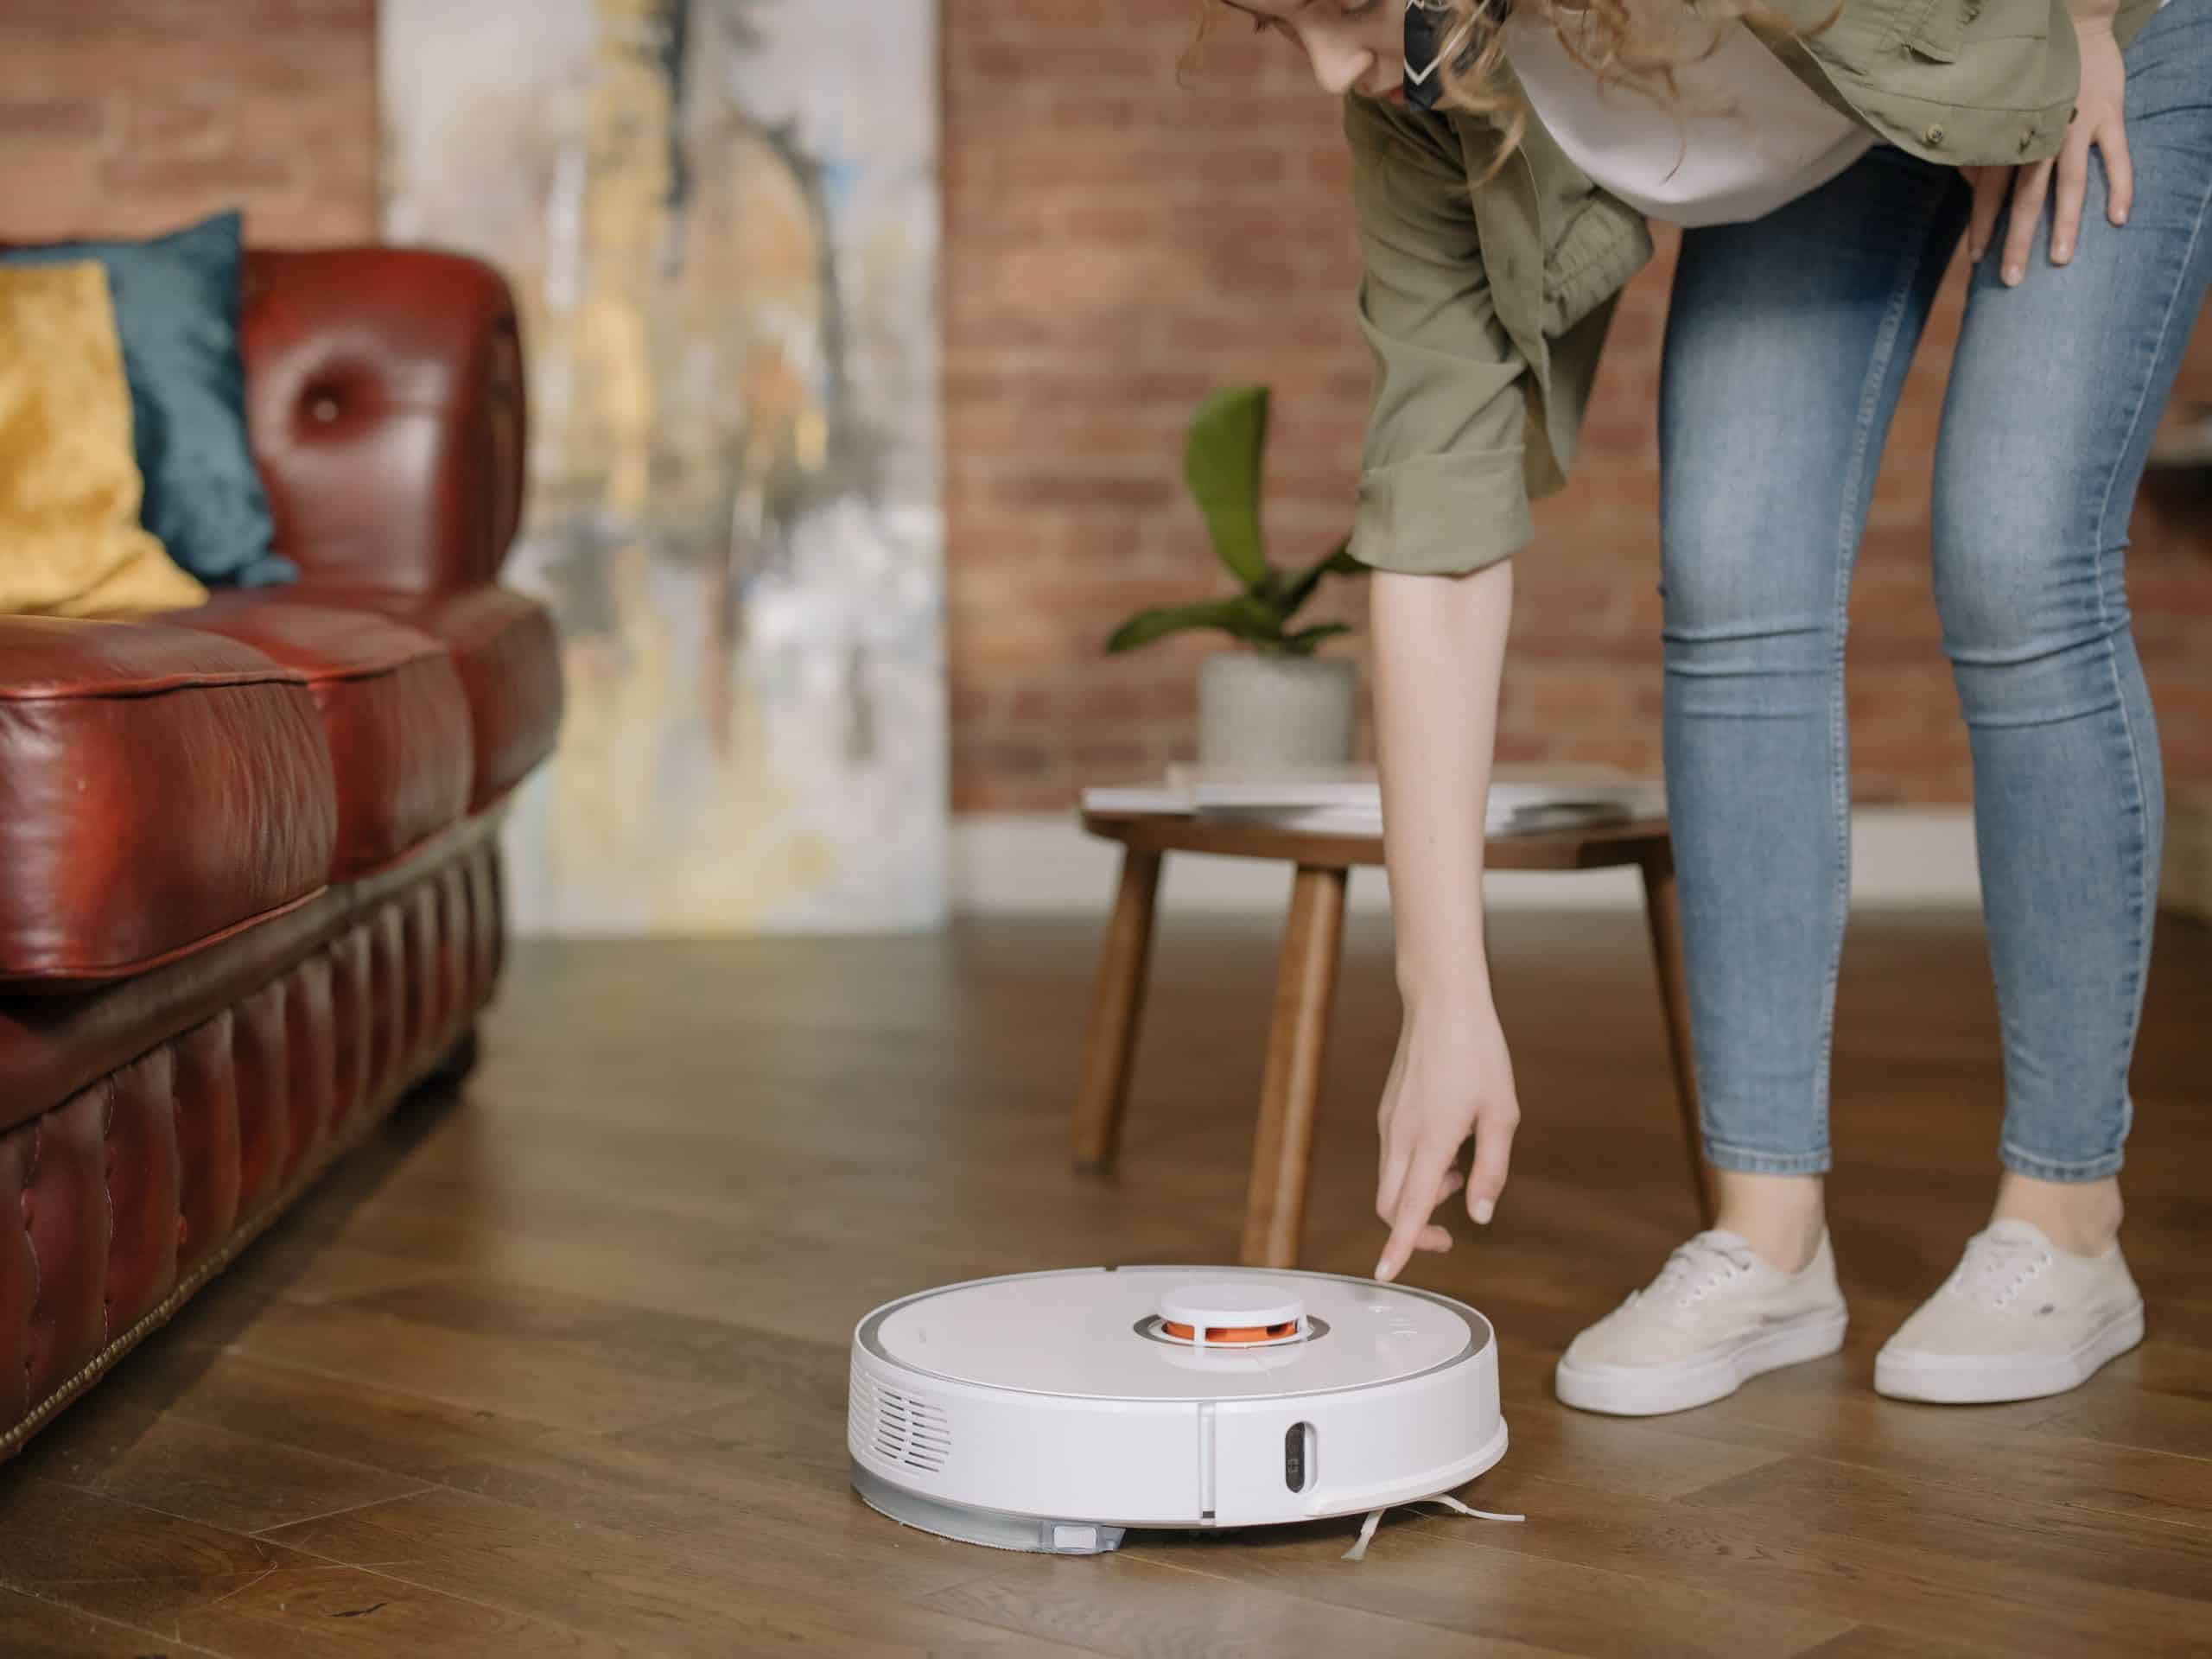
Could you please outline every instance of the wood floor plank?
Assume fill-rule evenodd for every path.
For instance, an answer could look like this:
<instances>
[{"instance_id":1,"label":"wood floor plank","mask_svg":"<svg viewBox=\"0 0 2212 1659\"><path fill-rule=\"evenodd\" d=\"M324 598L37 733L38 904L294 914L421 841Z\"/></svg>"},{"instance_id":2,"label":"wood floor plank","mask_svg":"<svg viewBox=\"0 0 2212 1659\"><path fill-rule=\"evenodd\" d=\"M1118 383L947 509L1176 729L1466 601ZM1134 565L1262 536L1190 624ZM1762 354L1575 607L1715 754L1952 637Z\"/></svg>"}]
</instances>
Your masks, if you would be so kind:
<instances>
[{"instance_id":1,"label":"wood floor plank","mask_svg":"<svg viewBox=\"0 0 2212 1659\"><path fill-rule=\"evenodd\" d=\"M424 1484L323 1451L279 1445L258 1432L238 1433L194 1422L182 1416L131 1408L56 1433L51 1445L33 1447L29 1467L41 1476L155 1510L242 1535L341 1509L410 1494ZM327 1440L323 1446L343 1446L340 1440Z\"/></svg>"},{"instance_id":2,"label":"wood floor plank","mask_svg":"<svg viewBox=\"0 0 2212 1659\"><path fill-rule=\"evenodd\" d=\"M1515 1409L1508 1403L1511 1467L1519 1474L1643 1497L1664 1498L1680 1496L1763 1466L1786 1453L1773 1449L1704 1440L1678 1431L1675 1420L1631 1420L1550 1411Z\"/></svg>"},{"instance_id":3,"label":"wood floor plank","mask_svg":"<svg viewBox=\"0 0 2212 1659\"><path fill-rule=\"evenodd\" d=\"M0 1649L11 1659L188 1659L188 1656L213 1655L213 1651L88 1613L79 1608L0 1587Z\"/></svg>"},{"instance_id":4,"label":"wood floor plank","mask_svg":"<svg viewBox=\"0 0 2212 1659\"><path fill-rule=\"evenodd\" d=\"M617 1645L524 1614L422 1588L380 1573L320 1564L274 1570L213 1602L193 1607L180 1620L184 1635L236 1659L311 1659L317 1656L404 1655L435 1659L613 1659L628 1651Z\"/></svg>"},{"instance_id":5,"label":"wood floor plank","mask_svg":"<svg viewBox=\"0 0 2212 1659\"><path fill-rule=\"evenodd\" d=\"M1864 1624L1812 1650L1808 1659L1995 1659L2005 1650L2001 1648L1936 1641L1923 1635L1911 1634L1877 1624Z\"/></svg>"},{"instance_id":6,"label":"wood floor plank","mask_svg":"<svg viewBox=\"0 0 2212 1659\"><path fill-rule=\"evenodd\" d=\"M1415 1614L1383 1614L1278 1592L1262 1578L1222 1579L1135 1554L1096 1560L1046 1560L969 1581L928 1599L934 1607L1017 1631L1031 1641L1077 1641L1118 1659L1212 1659L1246 1655L1375 1653L1421 1659L1433 1656L1497 1656L1499 1659L1533 1659L1548 1652L1574 1652L1530 1646L1497 1633L1479 1634L1425 1622Z\"/></svg>"},{"instance_id":7,"label":"wood floor plank","mask_svg":"<svg viewBox=\"0 0 2212 1659\"><path fill-rule=\"evenodd\" d=\"M2122 1389L2037 1402L2023 1416L2031 1433L2060 1435L2200 1464L2212 1459L2212 1396L2193 1398L2139 1389Z\"/></svg>"},{"instance_id":8,"label":"wood floor plank","mask_svg":"<svg viewBox=\"0 0 2212 1659\"><path fill-rule=\"evenodd\" d=\"M209 1355L168 1402L169 1415L306 1450L341 1446L347 1460L409 1479L631 1529L696 1524L734 1505L771 1513L808 1493L850 1502L842 1443L821 1435L818 1420L795 1439L763 1440L757 1424L734 1424L726 1441L670 1427L613 1437L579 1433L520 1416L410 1395L226 1351Z\"/></svg>"},{"instance_id":9,"label":"wood floor plank","mask_svg":"<svg viewBox=\"0 0 2212 1659\"><path fill-rule=\"evenodd\" d=\"M548 1349L749 1402L780 1398L816 1414L842 1412L849 1363L849 1345L764 1336L730 1320L669 1314L612 1300L537 1287L449 1281L376 1293L349 1300L354 1313L533 1349Z\"/></svg>"},{"instance_id":10,"label":"wood floor plank","mask_svg":"<svg viewBox=\"0 0 2212 1659\"><path fill-rule=\"evenodd\" d=\"M308 1307L281 1302L268 1307L236 1344L243 1351L310 1370L373 1381L397 1390L480 1408L500 1409L588 1432L658 1421L704 1409L728 1398L728 1389L638 1374L632 1368L562 1351L557 1344L515 1343L441 1327L412 1324L388 1313L359 1311L342 1304Z\"/></svg>"},{"instance_id":11,"label":"wood floor plank","mask_svg":"<svg viewBox=\"0 0 2212 1659\"><path fill-rule=\"evenodd\" d=\"M915 1647L1009 1654L1030 1650L1020 1638L982 1622L931 1610L921 1599L986 1570L975 1551L880 1527L851 1551L824 1548L823 1536L776 1521L730 1514L716 1525L636 1535L471 1495L435 1490L415 1497L285 1529L272 1536L322 1560L372 1561L379 1573L434 1588L461 1589L499 1605L533 1608L567 1625L666 1656L717 1655L790 1643L854 1654L906 1652Z\"/></svg>"},{"instance_id":12,"label":"wood floor plank","mask_svg":"<svg viewBox=\"0 0 2212 1659\"><path fill-rule=\"evenodd\" d=\"M1904 1478L1916 1484L1939 1484L1982 1494L2201 1529L2212 1529L2212 1461L2050 1432L2049 1422L2007 1426L1982 1414L1909 1405L1852 1389L1812 1401L1804 1394L1752 1387L1713 1409L1667 1419L1671 1431L1694 1444L1745 1456L1759 1447L1770 1458L1789 1455L1815 1457ZM2130 1386L2121 1379L2100 1379L2093 1389L2099 1398L2125 1394Z\"/></svg>"},{"instance_id":13,"label":"wood floor plank","mask_svg":"<svg viewBox=\"0 0 2212 1659\"><path fill-rule=\"evenodd\" d=\"M0 1578L24 1593L0 1601L0 1651L15 1659L43 1629L58 1634L88 1614L122 1619L131 1633L103 1648L98 1635L55 1652L206 1652L250 1659L370 1653L450 1656L611 1655L619 1650L535 1618L410 1585L92 1493L27 1479L22 1486L36 1501L16 1510L0 1501Z\"/></svg>"},{"instance_id":14,"label":"wood floor plank","mask_svg":"<svg viewBox=\"0 0 2212 1659\"><path fill-rule=\"evenodd\" d=\"M2044 1585L2032 1569L1892 1541L1888 1527L1847 1532L1700 1503L1701 1495L1670 1502L1644 1501L1502 1471L1485 1483L1485 1499L1529 1515L1524 1527L1484 1529L1448 1518L1410 1520L1400 1524L1459 1548L1542 1559L1607 1570L1629 1581L1697 1586L1739 1606L1773 1606L1829 1616L1840 1626L1857 1621L1885 1621L1936 1643L1991 1646L2011 1655L2063 1655L2095 1650L2115 1631L2143 1627L2169 1634L2196 1628L2193 1605L2120 1590L2106 1593L2080 1584Z\"/></svg>"},{"instance_id":15,"label":"wood floor plank","mask_svg":"<svg viewBox=\"0 0 2212 1659\"><path fill-rule=\"evenodd\" d=\"M1890 1609L1917 1603L1914 1628L1971 1642L1999 1635L2009 1652L2065 1654L2102 1644L2115 1651L2169 1651L2177 1632L2212 1630L2212 1554L2200 1535L2089 1520L2070 1512L1964 1495L1946 1502L1941 1488L1908 1488L1840 1465L1786 1460L1677 1500L1675 1506L1724 1517L1731 1526L1755 1525L1768 1548L1835 1561L1862 1580L1878 1583ZM1952 1614L1967 1605L1976 1611L1961 1624Z\"/></svg>"},{"instance_id":16,"label":"wood floor plank","mask_svg":"<svg viewBox=\"0 0 2212 1659\"><path fill-rule=\"evenodd\" d=\"M1719 1591L1688 1576L1631 1575L1567 1557L1490 1547L1492 1535L1519 1535L1524 1527L1452 1517L1461 1533L1402 1518L1385 1522L1364 1561L1353 1567L1340 1560L1349 1534L1333 1524L1285 1529L1256 1539L1160 1540L1144 1545L1141 1558L1190 1568L1218 1583L1263 1586L1296 1602L1386 1614L1486 1640L1508 1641L1540 1650L1592 1655L1629 1652L1713 1659L1743 1654L1786 1655L1802 1652L1850 1628L1849 1618Z\"/></svg>"},{"instance_id":17,"label":"wood floor plank","mask_svg":"<svg viewBox=\"0 0 2212 1659\"><path fill-rule=\"evenodd\" d=\"M416 1260L335 1242L318 1243L297 1272L287 1273L278 1294L286 1299L310 1306L347 1300L377 1291L421 1284L437 1277L437 1270Z\"/></svg>"},{"instance_id":18,"label":"wood floor plank","mask_svg":"<svg viewBox=\"0 0 2212 1659\"><path fill-rule=\"evenodd\" d=\"M32 1477L0 1481L0 1584L178 1641L188 1640L181 1625L193 1610L238 1591L274 1568L315 1565L312 1559L280 1545L166 1515L78 1488Z\"/></svg>"},{"instance_id":19,"label":"wood floor plank","mask_svg":"<svg viewBox=\"0 0 2212 1659\"><path fill-rule=\"evenodd\" d=\"M2162 1615L2179 1611L2166 1601L2196 1603L2206 1630L2212 1628L2212 1540L2195 1532L2034 1502L2012 1494L1971 1491L1938 1483L1920 1483L1831 1460L1792 1457L1688 1494L1676 1503L1734 1518L1749 1516L1791 1536L1826 1535L1878 1539L1885 1548L1974 1565L1988 1575L2016 1575L2037 1586L2037 1599L2056 1610L2075 1603L2105 1607L2124 1592Z\"/></svg>"}]
</instances>

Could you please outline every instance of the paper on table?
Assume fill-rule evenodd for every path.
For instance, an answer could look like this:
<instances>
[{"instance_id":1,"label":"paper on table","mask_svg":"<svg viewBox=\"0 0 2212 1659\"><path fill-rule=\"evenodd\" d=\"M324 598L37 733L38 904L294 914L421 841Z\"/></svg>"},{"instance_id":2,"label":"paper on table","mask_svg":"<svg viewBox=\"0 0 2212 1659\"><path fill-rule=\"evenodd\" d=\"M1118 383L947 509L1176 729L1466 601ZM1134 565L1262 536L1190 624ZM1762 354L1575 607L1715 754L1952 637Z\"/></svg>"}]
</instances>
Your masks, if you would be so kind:
<instances>
[{"instance_id":1,"label":"paper on table","mask_svg":"<svg viewBox=\"0 0 2212 1659\"><path fill-rule=\"evenodd\" d=\"M1081 808L1087 812L1110 814L1187 816L1196 809L1188 794L1165 784L1157 785L1085 788L1081 794Z\"/></svg>"},{"instance_id":2,"label":"paper on table","mask_svg":"<svg viewBox=\"0 0 2212 1659\"><path fill-rule=\"evenodd\" d=\"M1095 812L1188 814L1198 809L1201 789L1239 791L1241 798L1232 804L1274 806L1372 804L1377 798L1376 775L1372 768L1252 769L1172 765L1163 778L1151 783L1085 789L1081 796L1084 810Z\"/></svg>"}]
</instances>

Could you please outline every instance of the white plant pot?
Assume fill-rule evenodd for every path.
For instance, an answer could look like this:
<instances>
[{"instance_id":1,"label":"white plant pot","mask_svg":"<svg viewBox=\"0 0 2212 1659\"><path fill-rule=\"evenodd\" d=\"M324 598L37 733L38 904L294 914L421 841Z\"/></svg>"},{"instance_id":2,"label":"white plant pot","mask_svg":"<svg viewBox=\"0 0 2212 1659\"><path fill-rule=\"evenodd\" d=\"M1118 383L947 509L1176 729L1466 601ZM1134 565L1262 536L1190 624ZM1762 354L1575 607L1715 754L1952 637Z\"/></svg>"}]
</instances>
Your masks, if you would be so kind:
<instances>
[{"instance_id":1,"label":"white plant pot","mask_svg":"<svg viewBox=\"0 0 2212 1659\"><path fill-rule=\"evenodd\" d=\"M1199 757L1202 766L1247 769L1338 767L1350 765L1355 753L1358 666L1349 658L1272 657L1237 651L1215 655L1203 664L1199 682Z\"/></svg>"}]
</instances>

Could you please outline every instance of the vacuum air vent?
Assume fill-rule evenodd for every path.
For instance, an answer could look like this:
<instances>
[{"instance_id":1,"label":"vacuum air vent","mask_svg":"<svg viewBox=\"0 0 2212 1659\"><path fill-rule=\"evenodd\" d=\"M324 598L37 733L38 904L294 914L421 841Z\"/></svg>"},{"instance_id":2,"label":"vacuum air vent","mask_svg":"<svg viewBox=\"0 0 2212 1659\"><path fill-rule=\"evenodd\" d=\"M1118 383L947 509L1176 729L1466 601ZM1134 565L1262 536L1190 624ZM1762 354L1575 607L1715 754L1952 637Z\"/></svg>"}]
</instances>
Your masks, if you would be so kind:
<instances>
[{"instance_id":1,"label":"vacuum air vent","mask_svg":"<svg viewBox=\"0 0 2212 1659\"><path fill-rule=\"evenodd\" d=\"M913 1392L884 1389L864 1372L853 1371L851 1394L854 1439L884 1461L931 1473L943 1470L951 1448L950 1424L944 1408Z\"/></svg>"}]
</instances>

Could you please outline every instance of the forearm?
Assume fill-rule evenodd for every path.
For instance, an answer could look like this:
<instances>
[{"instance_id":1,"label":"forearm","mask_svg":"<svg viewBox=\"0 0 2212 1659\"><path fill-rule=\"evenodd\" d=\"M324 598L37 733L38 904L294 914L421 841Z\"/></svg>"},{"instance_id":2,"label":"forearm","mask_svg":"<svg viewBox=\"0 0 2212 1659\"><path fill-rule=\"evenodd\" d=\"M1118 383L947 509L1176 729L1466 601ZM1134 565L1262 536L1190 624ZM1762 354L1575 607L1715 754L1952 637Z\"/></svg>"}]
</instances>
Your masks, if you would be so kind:
<instances>
[{"instance_id":1,"label":"forearm","mask_svg":"<svg viewBox=\"0 0 2212 1659\"><path fill-rule=\"evenodd\" d=\"M1513 572L1508 561L1465 576L1442 577L1379 572L1373 577L1370 623L1376 644L1375 705L1400 988L1408 1004L1489 995L1482 893L1485 812L1495 744L1499 684L1511 607Z\"/></svg>"}]
</instances>

